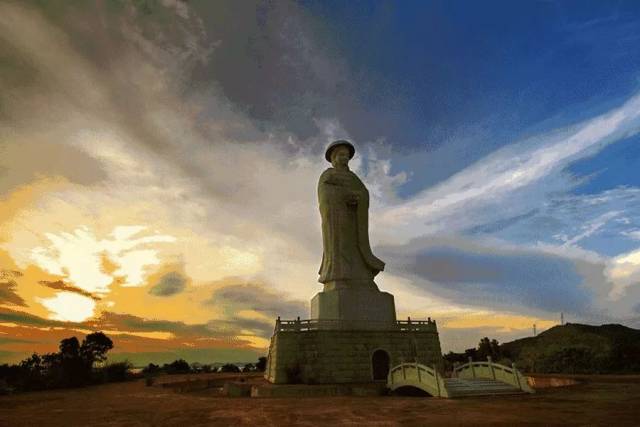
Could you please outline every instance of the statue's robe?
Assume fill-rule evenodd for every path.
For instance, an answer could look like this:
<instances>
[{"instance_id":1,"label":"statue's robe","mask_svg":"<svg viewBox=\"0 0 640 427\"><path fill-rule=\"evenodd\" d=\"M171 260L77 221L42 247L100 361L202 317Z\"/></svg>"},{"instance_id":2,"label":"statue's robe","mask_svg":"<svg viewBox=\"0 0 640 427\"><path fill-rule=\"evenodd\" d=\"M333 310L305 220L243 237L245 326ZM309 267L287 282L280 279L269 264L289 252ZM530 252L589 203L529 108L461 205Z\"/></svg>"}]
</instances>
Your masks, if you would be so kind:
<instances>
[{"instance_id":1,"label":"statue's robe","mask_svg":"<svg viewBox=\"0 0 640 427\"><path fill-rule=\"evenodd\" d=\"M330 167L321 174L318 185L318 195L322 224L323 248L323 257L319 272L320 277L318 281L325 284L332 281L353 281L372 280L378 272L383 270L385 264L372 253L370 246L368 232L368 221L369 193L365 186L355 173L348 170L340 170ZM359 198L357 205L349 205L347 201L350 194L357 194Z\"/></svg>"}]
</instances>

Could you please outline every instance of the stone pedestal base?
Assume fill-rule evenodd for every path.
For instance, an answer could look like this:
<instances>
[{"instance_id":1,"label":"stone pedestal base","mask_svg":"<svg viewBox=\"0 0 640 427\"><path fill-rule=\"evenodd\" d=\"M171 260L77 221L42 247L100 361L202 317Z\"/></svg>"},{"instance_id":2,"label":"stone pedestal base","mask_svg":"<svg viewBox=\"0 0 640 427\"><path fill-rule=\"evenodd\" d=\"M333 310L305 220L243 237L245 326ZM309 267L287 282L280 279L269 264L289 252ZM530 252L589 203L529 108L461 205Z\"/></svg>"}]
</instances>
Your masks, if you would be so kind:
<instances>
[{"instance_id":1,"label":"stone pedestal base","mask_svg":"<svg viewBox=\"0 0 640 427\"><path fill-rule=\"evenodd\" d=\"M271 341L265 378L272 383L280 384L293 383L319 384L358 383L373 383L376 360L382 352L389 368L405 362L416 362L441 369L442 365L441 350L436 326L434 324L422 331L400 330L276 330Z\"/></svg>"},{"instance_id":2,"label":"stone pedestal base","mask_svg":"<svg viewBox=\"0 0 640 427\"><path fill-rule=\"evenodd\" d=\"M396 319L395 312L394 297L389 293L380 291L376 289L357 288L353 289L338 289L320 292L311 299L311 319L328 320L336 320L353 323L353 329L389 329L389 324L395 324Z\"/></svg>"}]
</instances>

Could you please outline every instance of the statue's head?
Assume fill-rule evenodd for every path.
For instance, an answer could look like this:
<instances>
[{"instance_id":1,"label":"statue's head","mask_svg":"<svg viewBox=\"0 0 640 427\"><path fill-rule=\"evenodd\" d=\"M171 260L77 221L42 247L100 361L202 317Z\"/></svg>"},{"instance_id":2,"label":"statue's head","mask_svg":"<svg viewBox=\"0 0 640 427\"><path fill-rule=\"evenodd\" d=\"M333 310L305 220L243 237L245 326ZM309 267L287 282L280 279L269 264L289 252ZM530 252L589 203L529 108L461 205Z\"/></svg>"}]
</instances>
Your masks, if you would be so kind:
<instances>
[{"instance_id":1,"label":"statue's head","mask_svg":"<svg viewBox=\"0 0 640 427\"><path fill-rule=\"evenodd\" d=\"M343 140L338 140L331 143L327 148L325 153L325 157L327 161L331 162L334 167L347 166L349 160L354 156L355 152L355 148L349 141Z\"/></svg>"}]
</instances>

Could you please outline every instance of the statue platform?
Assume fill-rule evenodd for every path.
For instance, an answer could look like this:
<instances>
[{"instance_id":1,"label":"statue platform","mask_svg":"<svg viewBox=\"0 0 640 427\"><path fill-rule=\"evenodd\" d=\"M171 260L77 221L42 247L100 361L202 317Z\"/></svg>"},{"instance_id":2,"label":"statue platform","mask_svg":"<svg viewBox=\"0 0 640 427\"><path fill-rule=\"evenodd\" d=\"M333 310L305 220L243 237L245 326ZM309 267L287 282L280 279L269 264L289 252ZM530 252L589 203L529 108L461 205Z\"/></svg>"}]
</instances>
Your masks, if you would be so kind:
<instances>
[{"instance_id":1,"label":"statue platform","mask_svg":"<svg viewBox=\"0 0 640 427\"><path fill-rule=\"evenodd\" d=\"M414 362L441 368L442 358L436 323L432 320L420 321L407 320L399 321L342 320L338 319L282 320L278 319L271 341L265 378L271 383L280 384L330 384L386 382L389 368L404 362Z\"/></svg>"}]
</instances>

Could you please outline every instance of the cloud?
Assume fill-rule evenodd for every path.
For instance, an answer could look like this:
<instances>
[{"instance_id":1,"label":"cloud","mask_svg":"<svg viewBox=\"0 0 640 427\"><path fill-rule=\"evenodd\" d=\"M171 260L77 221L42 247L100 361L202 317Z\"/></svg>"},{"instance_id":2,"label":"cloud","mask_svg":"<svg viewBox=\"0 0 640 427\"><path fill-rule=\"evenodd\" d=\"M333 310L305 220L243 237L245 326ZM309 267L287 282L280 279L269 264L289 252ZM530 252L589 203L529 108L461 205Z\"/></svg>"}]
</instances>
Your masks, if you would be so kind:
<instances>
[{"instance_id":1,"label":"cloud","mask_svg":"<svg viewBox=\"0 0 640 427\"><path fill-rule=\"evenodd\" d=\"M0 308L0 319L2 322L13 323L21 325L34 326L42 326L46 327L67 325L68 322L47 319L21 311L12 310L7 308Z\"/></svg>"},{"instance_id":2,"label":"cloud","mask_svg":"<svg viewBox=\"0 0 640 427\"><path fill-rule=\"evenodd\" d=\"M635 288L640 291L640 248L627 253L623 253L611 259L608 264L608 274L615 283L609 294L610 299L621 300L623 296L630 297L629 292Z\"/></svg>"},{"instance_id":3,"label":"cloud","mask_svg":"<svg viewBox=\"0 0 640 427\"><path fill-rule=\"evenodd\" d=\"M94 315L96 304L94 300L74 292L63 291L58 293L54 296L49 298L36 298L37 301L49 310L51 318L55 320L76 322L80 322L92 317Z\"/></svg>"},{"instance_id":4,"label":"cloud","mask_svg":"<svg viewBox=\"0 0 640 427\"><path fill-rule=\"evenodd\" d=\"M182 292L185 288L187 280L180 272L171 272L163 275L159 279L149 290L149 294L157 296L170 296Z\"/></svg>"},{"instance_id":5,"label":"cloud","mask_svg":"<svg viewBox=\"0 0 640 427\"><path fill-rule=\"evenodd\" d=\"M63 280L51 281L43 280L38 282L39 283L49 288L63 291L74 292L86 297L89 297L97 301L101 298L77 287L67 284Z\"/></svg>"},{"instance_id":6,"label":"cloud","mask_svg":"<svg viewBox=\"0 0 640 427\"><path fill-rule=\"evenodd\" d=\"M242 345L242 340L235 339L239 335L248 335L241 332L246 329L257 330L261 332L261 337L269 324L269 332L273 331L273 323L250 319L216 319L203 323L190 324L179 321L171 321L155 319L147 319L134 315L109 312L103 312L98 318L84 322L84 326L96 330L105 330L139 332L167 332L175 335L177 341L184 340L196 340L218 342L237 342Z\"/></svg>"},{"instance_id":7,"label":"cloud","mask_svg":"<svg viewBox=\"0 0 640 427\"><path fill-rule=\"evenodd\" d=\"M6 225L12 231L6 246L24 264L26 246L35 251L30 254L57 274L68 271L68 282L91 293L107 293L114 275L124 276L133 286L141 283L147 268L124 269L108 274L102 269L103 253L98 250L113 227L139 223L155 217L155 228L172 229L184 239L196 234L200 245L194 249L182 241L170 245L176 255L184 245L185 271L195 282L215 280L229 274L253 275L269 264L285 288L300 279L302 270L312 279L294 289L302 293L312 292L318 253L309 251L319 239L319 230L308 226L308 217L318 217L315 198L316 179L325 165L321 161L308 163L308 152L321 150L327 140L322 136L305 141L310 146L304 147L286 131L265 131L236 109L212 82L187 78L198 66L213 41L189 23L175 21L179 30L162 40L149 36L159 24L151 17L123 15L117 25L107 26L109 46L83 32L81 28L51 25L42 14L25 6L3 5L7 12L0 28L16 53L46 78L30 83L36 93L19 92L23 107L12 109L12 121L3 122L8 144L19 153L20 141L30 140L37 129L48 129L38 134L53 146L68 146L93 158L102 173L94 180L84 178L43 196L32 209L22 211L20 220ZM121 263L152 266L161 254L153 255L156 249L142 248L122 253ZM61 156L58 169L73 170L75 162ZM234 129L255 135L249 140L228 135ZM90 52L72 43L81 35L91 47ZM89 21L100 15L108 22L115 17L100 9ZM293 262L289 266L278 262L280 254L288 254ZM60 258L76 260L71 267ZM45 233L56 241L41 238ZM183 69L170 66L179 62ZM211 57L219 65L225 62ZM51 169L41 173L58 173Z\"/></svg>"},{"instance_id":8,"label":"cloud","mask_svg":"<svg viewBox=\"0 0 640 427\"><path fill-rule=\"evenodd\" d=\"M278 316L285 318L305 317L305 313L308 312L308 306L306 302L288 299L285 294L274 291L264 286L247 283L224 286L213 291L211 298L204 303L222 307L225 313L230 315L242 310L251 310L268 316L274 319Z\"/></svg>"},{"instance_id":9,"label":"cloud","mask_svg":"<svg viewBox=\"0 0 640 427\"><path fill-rule=\"evenodd\" d=\"M96 184L106 178L102 164L81 150L77 148L53 142L52 134L45 135L39 134L24 138L25 134L20 136L13 135L11 145L5 140L4 144L0 143L0 177L0 195L6 195L22 185L31 183L44 175L64 177L70 182L86 185ZM0 135L3 133L0 126Z\"/></svg>"},{"instance_id":10,"label":"cloud","mask_svg":"<svg viewBox=\"0 0 640 427\"><path fill-rule=\"evenodd\" d=\"M204 324L188 324L181 322L142 318L138 316L127 314L121 314L110 312L104 312L97 318L86 321L85 325L89 326L94 329L101 329L148 332L170 332L178 336L185 337L206 336L211 334Z\"/></svg>"},{"instance_id":11,"label":"cloud","mask_svg":"<svg viewBox=\"0 0 640 427\"><path fill-rule=\"evenodd\" d=\"M148 246L158 243L172 242L176 239L171 236L157 234L140 237L133 237L147 227L139 226L115 227L109 237L101 239L97 238L86 225L77 228L71 233L45 233L51 244L47 247L40 246L33 249L30 257L53 274L65 275L79 287L87 291L101 293L108 292L108 288L115 276L123 277L125 286L141 286L144 280L144 270L159 263L156 249ZM105 254L117 268L110 274L106 274L103 270L103 258ZM120 232L121 229L131 229L131 232Z\"/></svg>"},{"instance_id":12,"label":"cloud","mask_svg":"<svg viewBox=\"0 0 640 427\"><path fill-rule=\"evenodd\" d=\"M275 319L271 320L246 318L238 316L228 320L220 319L209 321L206 327L215 335L232 337L243 336L256 336L265 339L270 338L274 330Z\"/></svg>"},{"instance_id":13,"label":"cloud","mask_svg":"<svg viewBox=\"0 0 640 427\"><path fill-rule=\"evenodd\" d=\"M527 212L504 219L499 211L496 215L497 220L491 219L468 230L468 234L481 236L488 235L513 242L527 243L544 242L551 244L561 244L565 246L579 246L596 251L604 255L613 255L638 246L629 232L640 226L636 212L640 212L640 188L619 187L594 194L570 194L562 193L545 196Z\"/></svg>"},{"instance_id":14,"label":"cloud","mask_svg":"<svg viewBox=\"0 0 640 427\"><path fill-rule=\"evenodd\" d=\"M16 290L18 285L14 278L20 277L23 275L21 272L13 270L2 269L0 272L0 304L7 304L21 306L26 306L24 299L17 294Z\"/></svg>"},{"instance_id":15,"label":"cloud","mask_svg":"<svg viewBox=\"0 0 640 427\"><path fill-rule=\"evenodd\" d=\"M375 226L394 231L385 236L389 240L409 239L413 236L443 232L461 232L488 222L508 219L530 212L546 200L549 195L570 189L575 185L563 171L566 166L579 159L592 155L607 145L635 134L640 130L640 95L635 95L622 105L596 117L574 125L567 130L551 132L501 148L442 182L397 205L382 209Z\"/></svg>"},{"instance_id":16,"label":"cloud","mask_svg":"<svg viewBox=\"0 0 640 427\"><path fill-rule=\"evenodd\" d=\"M416 291L424 290L451 301L472 306L533 313L561 311L585 315L594 309L594 304L600 294L605 294L612 285L605 276L605 263L564 256L539 249L493 244L480 244L475 241L462 237L457 238L437 236L431 236L413 240L405 245L380 247L380 254L388 263L389 273L413 279Z\"/></svg>"}]
</instances>

